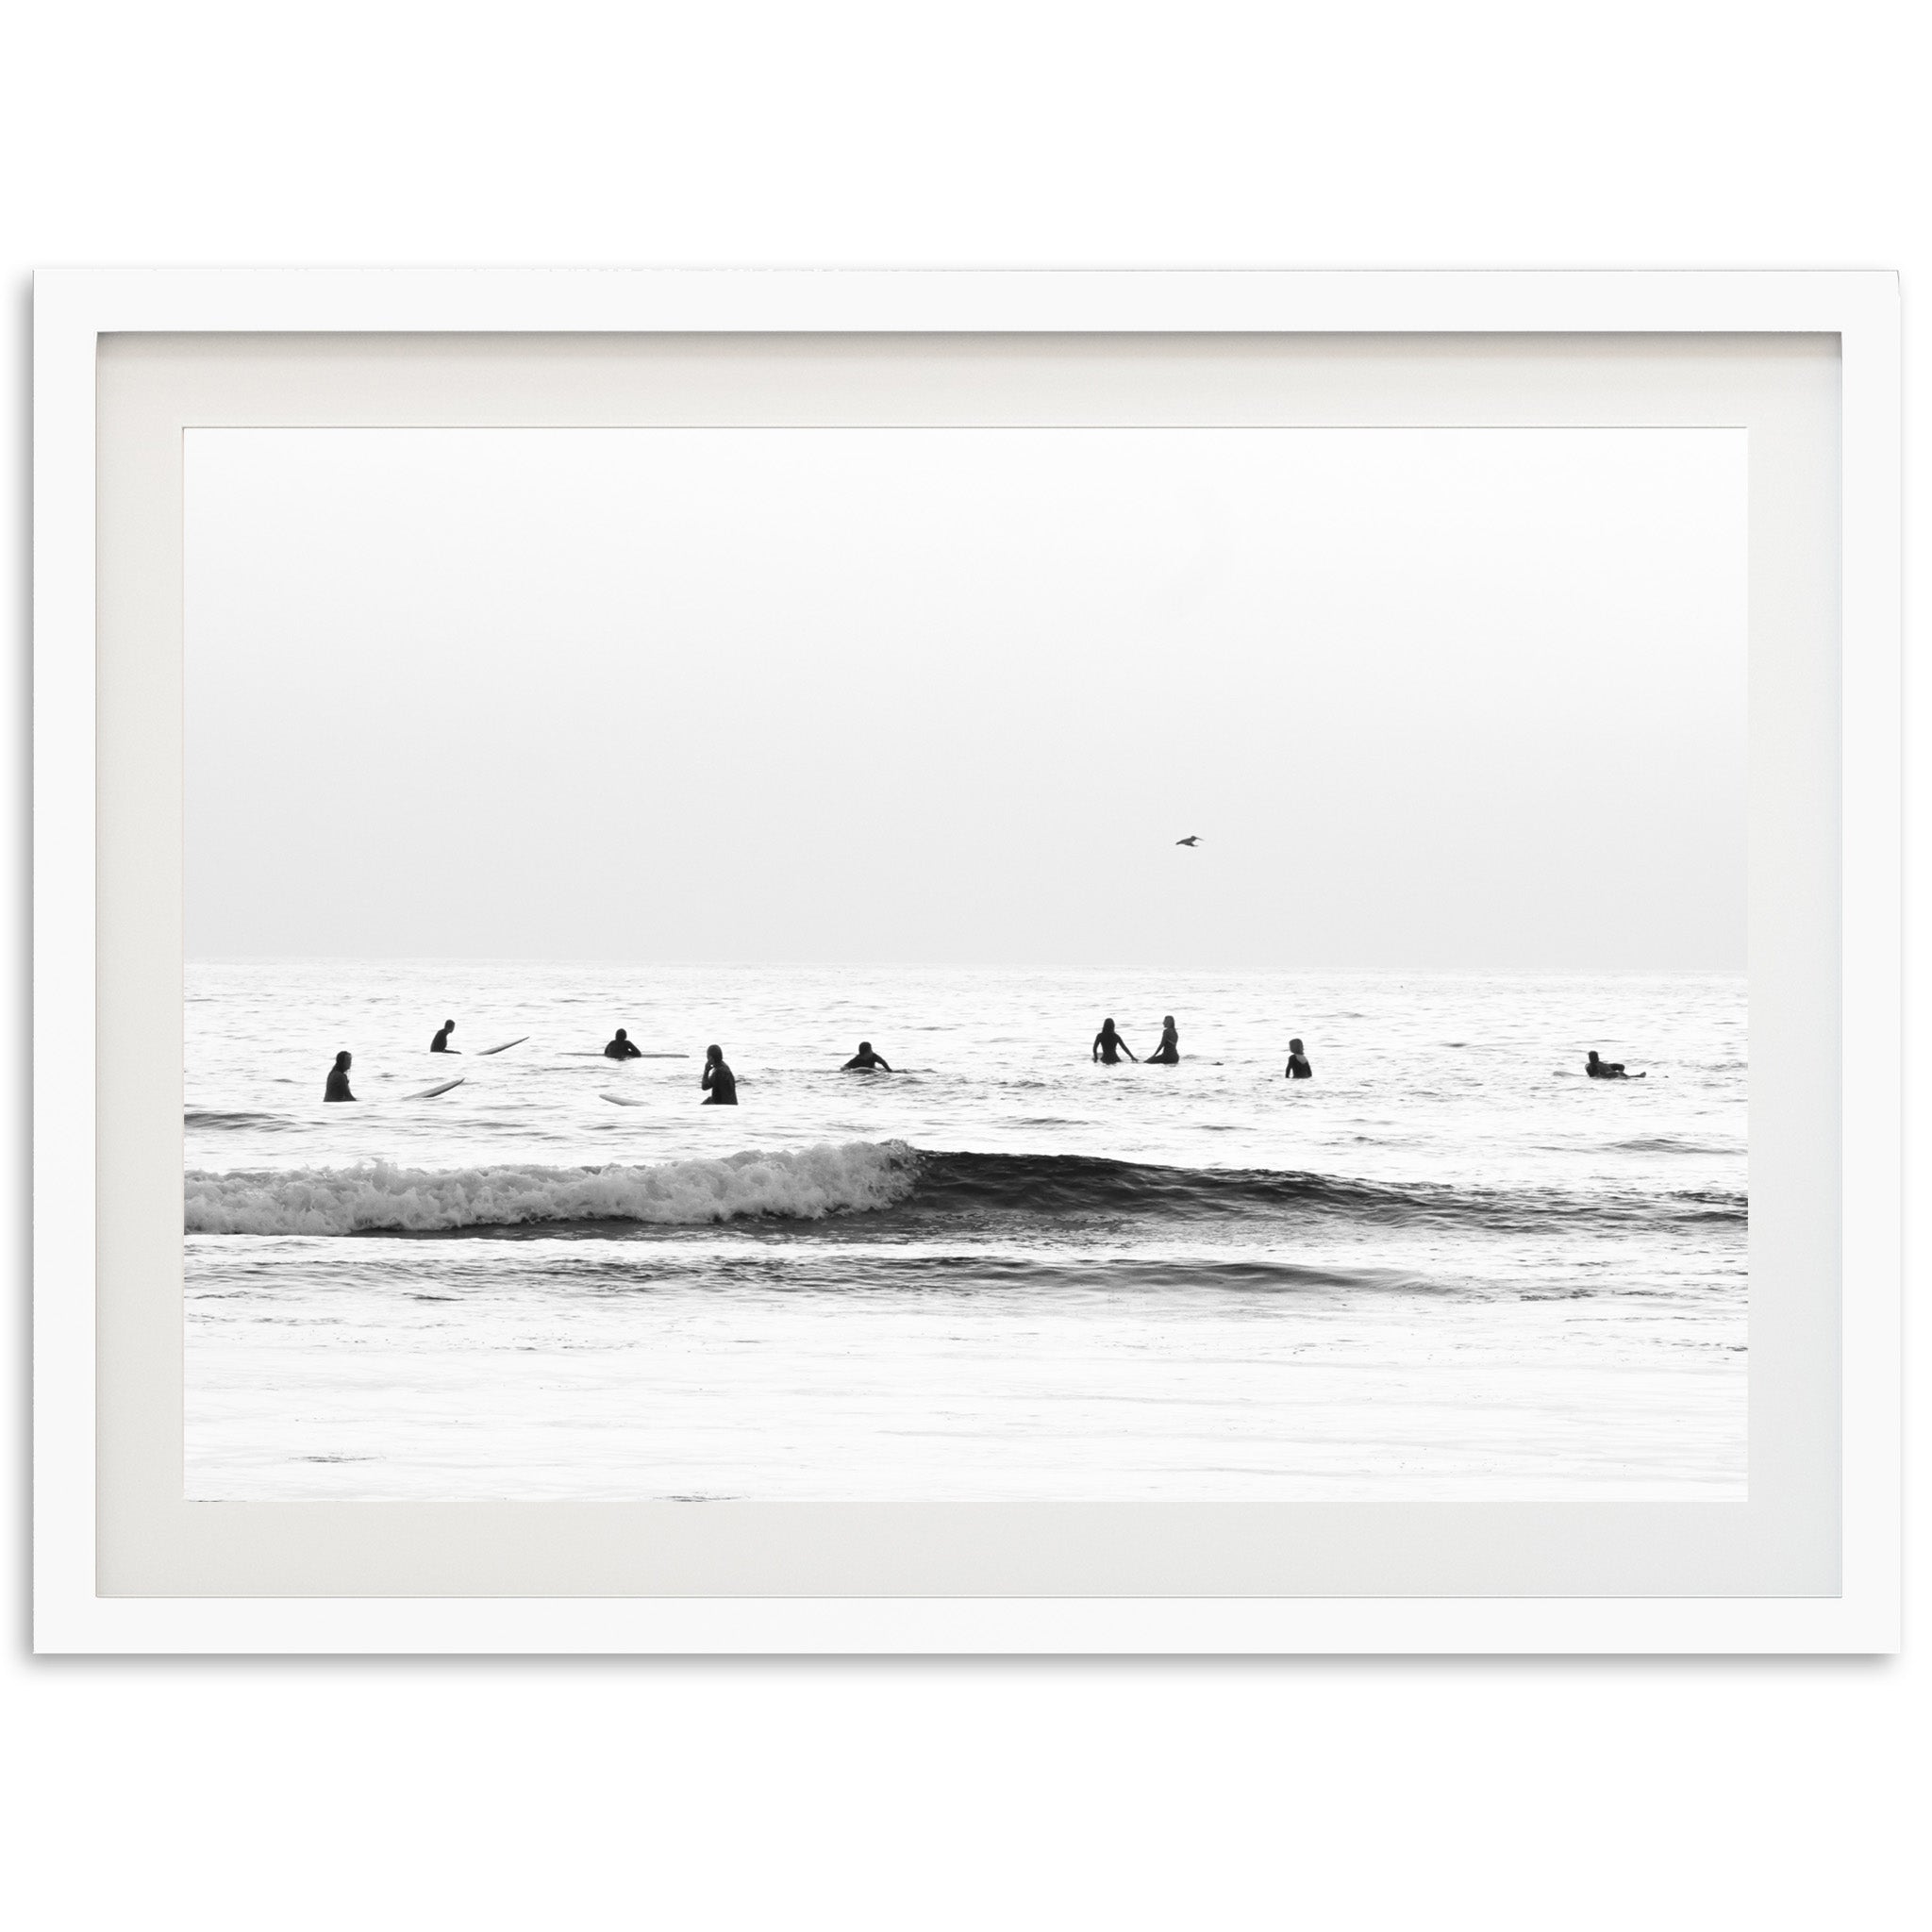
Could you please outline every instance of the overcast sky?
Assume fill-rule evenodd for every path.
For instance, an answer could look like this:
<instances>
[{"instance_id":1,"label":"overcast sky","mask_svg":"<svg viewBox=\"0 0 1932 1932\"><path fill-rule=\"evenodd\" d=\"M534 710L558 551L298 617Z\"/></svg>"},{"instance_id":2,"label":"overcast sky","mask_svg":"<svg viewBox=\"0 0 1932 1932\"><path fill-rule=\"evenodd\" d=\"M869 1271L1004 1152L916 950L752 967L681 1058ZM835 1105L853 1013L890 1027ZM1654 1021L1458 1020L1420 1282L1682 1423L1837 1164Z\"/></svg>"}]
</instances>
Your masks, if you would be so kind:
<instances>
[{"instance_id":1,"label":"overcast sky","mask_svg":"<svg viewBox=\"0 0 1932 1932\"><path fill-rule=\"evenodd\" d=\"M1745 438L1732 430L866 429L492 430L194 429L187 437L188 943L191 954L541 956L668 961L830 960L1317 967L1742 968L1744 961Z\"/></svg>"}]
</instances>

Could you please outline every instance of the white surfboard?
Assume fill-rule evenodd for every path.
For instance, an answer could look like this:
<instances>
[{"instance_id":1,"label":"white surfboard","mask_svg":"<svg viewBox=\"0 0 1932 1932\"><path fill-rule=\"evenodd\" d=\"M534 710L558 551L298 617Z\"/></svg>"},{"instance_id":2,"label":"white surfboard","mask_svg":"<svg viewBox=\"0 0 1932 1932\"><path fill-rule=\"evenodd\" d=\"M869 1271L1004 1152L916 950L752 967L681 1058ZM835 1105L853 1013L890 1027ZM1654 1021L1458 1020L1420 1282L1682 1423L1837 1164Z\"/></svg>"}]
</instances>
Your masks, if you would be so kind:
<instances>
[{"instance_id":1,"label":"white surfboard","mask_svg":"<svg viewBox=\"0 0 1932 1932\"><path fill-rule=\"evenodd\" d=\"M405 1097L412 1100L432 1098L444 1093L464 1083L462 1075Z\"/></svg>"},{"instance_id":2,"label":"white surfboard","mask_svg":"<svg viewBox=\"0 0 1932 1932\"><path fill-rule=\"evenodd\" d=\"M531 1036L519 1036L517 1038L480 1051L477 1057L487 1057L500 1053L527 1040Z\"/></svg>"},{"instance_id":3,"label":"white surfboard","mask_svg":"<svg viewBox=\"0 0 1932 1932\"><path fill-rule=\"evenodd\" d=\"M655 1052L641 1052L626 1058L658 1059L687 1059L694 1056L687 1053ZM613 1058L604 1054L601 1050L563 1050L563 1057L576 1057L605 1058ZM613 1063L623 1064L622 1060Z\"/></svg>"}]
</instances>

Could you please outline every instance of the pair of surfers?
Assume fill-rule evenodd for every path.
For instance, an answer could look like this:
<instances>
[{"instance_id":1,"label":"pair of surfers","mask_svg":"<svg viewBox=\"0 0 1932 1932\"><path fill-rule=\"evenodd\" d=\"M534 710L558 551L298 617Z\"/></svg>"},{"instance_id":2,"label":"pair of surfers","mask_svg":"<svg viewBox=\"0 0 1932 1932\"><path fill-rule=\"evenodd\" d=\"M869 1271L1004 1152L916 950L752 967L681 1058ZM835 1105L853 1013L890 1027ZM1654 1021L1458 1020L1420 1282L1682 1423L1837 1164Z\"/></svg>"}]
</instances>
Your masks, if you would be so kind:
<instances>
[{"instance_id":1,"label":"pair of surfers","mask_svg":"<svg viewBox=\"0 0 1932 1932\"><path fill-rule=\"evenodd\" d=\"M1091 1058L1096 1062L1111 1065L1119 1063L1119 1054L1124 1053L1138 1064L1139 1060L1118 1033L1114 1020L1108 1016L1092 1041ZM1163 1030L1159 1045L1148 1058L1147 1064L1174 1065L1178 1063L1177 1029L1173 1014L1163 1016Z\"/></svg>"},{"instance_id":2,"label":"pair of surfers","mask_svg":"<svg viewBox=\"0 0 1932 1932\"><path fill-rule=\"evenodd\" d=\"M706 1063L701 1075L701 1087L706 1095L705 1105L737 1105L735 1075L724 1060L720 1046L714 1042L707 1050ZM641 1051L628 1038L626 1029L620 1027L603 1051L606 1058L621 1060L643 1058Z\"/></svg>"},{"instance_id":3,"label":"pair of surfers","mask_svg":"<svg viewBox=\"0 0 1932 1932\"><path fill-rule=\"evenodd\" d=\"M735 1076L724 1058L720 1045L713 1044L708 1050L706 1066L700 1080L707 1096L705 1104L737 1105ZM857 1055L843 1064L841 1071L892 1071L889 1063L872 1048L870 1041L861 1041Z\"/></svg>"},{"instance_id":4,"label":"pair of surfers","mask_svg":"<svg viewBox=\"0 0 1932 1932\"><path fill-rule=\"evenodd\" d=\"M701 1076L701 1086L707 1096L703 1104L737 1105L735 1077L724 1058L721 1047L714 1043L708 1048L705 1067ZM620 1026L603 1050L604 1057L617 1060L625 1060L643 1058L641 1052L629 1039L625 1028Z\"/></svg>"}]
</instances>

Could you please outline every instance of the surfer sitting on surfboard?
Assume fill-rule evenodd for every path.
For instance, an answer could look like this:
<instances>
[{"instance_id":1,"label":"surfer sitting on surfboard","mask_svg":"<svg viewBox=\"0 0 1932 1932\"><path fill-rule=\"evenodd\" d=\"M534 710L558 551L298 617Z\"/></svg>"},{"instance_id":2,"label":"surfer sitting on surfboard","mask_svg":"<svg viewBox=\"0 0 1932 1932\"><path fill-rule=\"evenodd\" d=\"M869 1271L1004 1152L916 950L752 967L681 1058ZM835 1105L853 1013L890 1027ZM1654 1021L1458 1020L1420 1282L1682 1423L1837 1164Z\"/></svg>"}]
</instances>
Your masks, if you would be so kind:
<instances>
[{"instance_id":1,"label":"surfer sitting on surfboard","mask_svg":"<svg viewBox=\"0 0 1932 1932\"><path fill-rule=\"evenodd\" d=\"M349 1087L348 1073L352 1058L350 1052L342 1051L336 1056L333 1067L327 1077L324 1098L325 1102L353 1102L355 1097Z\"/></svg>"},{"instance_id":2,"label":"surfer sitting on surfboard","mask_svg":"<svg viewBox=\"0 0 1932 1932\"><path fill-rule=\"evenodd\" d=\"M861 1041L858 1053L841 1066L841 1071L858 1070L870 1072L875 1070L893 1071L886 1060L874 1051L870 1041Z\"/></svg>"},{"instance_id":3,"label":"surfer sitting on surfboard","mask_svg":"<svg viewBox=\"0 0 1932 1932\"><path fill-rule=\"evenodd\" d=\"M720 1045L712 1044L708 1049L706 1065L701 1077L701 1086L708 1096L702 1104L737 1105L735 1077L724 1058Z\"/></svg>"},{"instance_id":4,"label":"surfer sitting on surfboard","mask_svg":"<svg viewBox=\"0 0 1932 1932\"><path fill-rule=\"evenodd\" d=\"M618 1060L641 1058L641 1051L628 1039L626 1029L620 1027L616 1031L615 1036L603 1050L604 1057Z\"/></svg>"},{"instance_id":5,"label":"surfer sitting on surfboard","mask_svg":"<svg viewBox=\"0 0 1932 1932\"><path fill-rule=\"evenodd\" d=\"M1311 1066L1304 1052L1304 1041L1299 1038L1293 1038L1290 1044L1290 1057L1286 1070L1286 1077L1291 1080L1312 1078Z\"/></svg>"},{"instance_id":6,"label":"surfer sitting on surfboard","mask_svg":"<svg viewBox=\"0 0 1932 1932\"><path fill-rule=\"evenodd\" d=\"M433 1053L454 1053L461 1051L449 1046L448 1040L454 1029L455 1022L448 1019L435 1034L429 1050Z\"/></svg>"},{"instance_id":7,"label":"surfer sitting on surfboard","mask_svg":"<svg viewBox=\"0 0 1932 1932\"><path fill-rule=\"evenodd\" d=\"M1117 1032L1114 1020L1109 1016L1104 1020L1102 1027L1093 1040L1091 1058L1112 1066L1119 1063L1119 1053L1124 1052L1138 1064L1138 1058L1125 1044Z\"/></svg>"},{"instance_id":8,"label":"surfer sitting on surfboard","mask_svg":"<svg viewBox=\"0 0 1932 1932\"><path fill-rule=\"evenodd\" d=\"M1589 1050L1586 1071L1590 1077L1603 1079L1645 1078L1647 1074L1641 1073L1633 1076L1626 1074L1624 1063L1601 1061L1597 1050Z\"/></svg>"},{"instance_id":9,"label":"surfer sitting on surfboard","mask_svg":"<svg viewBox=\"0 0 1932 1932\"><path fill-rule=\"evenodd\" d=\"M1177 1029L1173 1016L1169 1014L1163 1017L1163 1029L1159 1045L1149 1058L1148 1064L1177 1065L1179 1060L1177 1042Z\"/></svg>"}]
</instances>

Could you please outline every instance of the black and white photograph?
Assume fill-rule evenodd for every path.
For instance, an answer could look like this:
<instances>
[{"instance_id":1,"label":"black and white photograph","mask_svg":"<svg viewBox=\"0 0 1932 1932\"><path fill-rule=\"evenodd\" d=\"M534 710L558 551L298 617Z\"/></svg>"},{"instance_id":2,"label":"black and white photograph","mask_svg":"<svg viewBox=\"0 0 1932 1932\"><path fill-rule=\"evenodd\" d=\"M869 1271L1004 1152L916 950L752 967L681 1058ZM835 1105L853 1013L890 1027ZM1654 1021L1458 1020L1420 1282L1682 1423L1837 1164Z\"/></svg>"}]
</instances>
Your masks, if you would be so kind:
<instances>
[{"instance_id":1,"label":"black and white photograph","mask_svg":"<svg viewBox=\"0 0 1932 1932\"><path fill-rule=\"evenodd\" d=\"M1923 19L1895 0L1623 6L791 6L71 5L8 14L4 582L11 619L11 1642L0 1666L4 1919L33 1932L1879 1932L1924 1923L1932 1618L1910 1573L1932 1488L1924 1269L1929 679L1924 673L1932 247Z\"/></svg>"},{"instance_id":2,"label":"black and white photograph","mask_svg":"<svg viewBox=\"0 0 1932 1932\"><path fill-rule=\"evenodd\" d=\"M192 428L186 436L185 1458L191 1500L1744 1500L1746 1493L1749 1054L1745 962L1745 437L1730 428Z\"/></svg>"}]
</instances>

